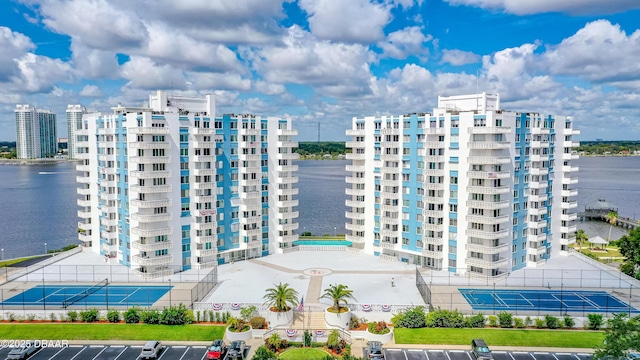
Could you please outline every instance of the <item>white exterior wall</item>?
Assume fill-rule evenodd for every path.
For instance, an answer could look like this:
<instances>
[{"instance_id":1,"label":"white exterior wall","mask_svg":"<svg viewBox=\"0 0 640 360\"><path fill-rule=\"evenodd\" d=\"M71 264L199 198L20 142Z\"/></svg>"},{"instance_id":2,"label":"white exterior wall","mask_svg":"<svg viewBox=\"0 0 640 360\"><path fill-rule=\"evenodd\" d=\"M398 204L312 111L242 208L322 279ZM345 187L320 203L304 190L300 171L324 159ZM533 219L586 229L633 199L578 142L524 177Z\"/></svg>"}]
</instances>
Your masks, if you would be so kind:
<instances>
[{"instance_id":1,"label":"white exterior wall","mask_svg":"<svg viewBox=\"0 0 640 360\"><path fill-rule=\"evenodd\" d=\"M17 148L17 157L20 159L31 159L40 158L42 152L40 140L40 124L38 114L36 108L31 105L23 105L17 104L15 110L17 138L16 144Z\"/></svg>"},{"instance_id":2,"label":"white exterior wall","mask_svg":"<svg viewBox=\"0 0 640 360\"><path fill-rule=\"evenodd\" d=\"M67 125L68 137L68 159L76 159L78 151L78 140L77 138L78 134L78 130L82 130L82 116L88 111L80 105L68 105L66 112Z\"/></svg>"}]
</instances>

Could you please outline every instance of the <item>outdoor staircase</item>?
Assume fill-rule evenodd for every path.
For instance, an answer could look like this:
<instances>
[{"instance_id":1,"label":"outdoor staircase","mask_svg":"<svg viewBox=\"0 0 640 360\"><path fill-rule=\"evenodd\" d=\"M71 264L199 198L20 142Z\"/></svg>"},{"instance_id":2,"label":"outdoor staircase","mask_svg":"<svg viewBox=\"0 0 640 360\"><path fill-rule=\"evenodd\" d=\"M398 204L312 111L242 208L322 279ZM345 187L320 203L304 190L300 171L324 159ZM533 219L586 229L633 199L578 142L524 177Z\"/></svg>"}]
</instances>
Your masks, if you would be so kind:
<instances>
[{"instance_id":1,"label":"outdoor staircase","mask_svg":"<svg viewBox=\"0 0 640 360\"><path fill-rule=\"evenodd\" d=\"M324 316L324 312L310 312L308 311L303 313L296 313L294 316L294 320L291 329L297 329L301 330L308 329L326 329L327 327Z\"/></svg>"}]
</instances>

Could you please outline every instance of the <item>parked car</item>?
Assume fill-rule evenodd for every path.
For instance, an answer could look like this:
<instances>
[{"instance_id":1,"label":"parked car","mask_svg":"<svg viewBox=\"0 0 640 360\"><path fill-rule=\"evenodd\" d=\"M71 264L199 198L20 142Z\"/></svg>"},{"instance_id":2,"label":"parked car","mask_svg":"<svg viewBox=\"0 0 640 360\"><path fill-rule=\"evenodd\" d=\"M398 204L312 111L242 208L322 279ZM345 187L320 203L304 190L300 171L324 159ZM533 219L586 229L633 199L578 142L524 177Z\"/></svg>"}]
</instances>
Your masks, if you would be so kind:
<instances>
[{"instance_id":1,"label":"parked car","mask_svg":"<svg viewBox=\"0 0 640 360\"><path fill-rule=\"evenodd\" d=\"M367 350L368 358L374 360L382 360L385 358L384 355L382 348L382 343L378 341L369 341L367 345Z\"/></svg>"},{"instance_id":2,"label":"parked car","mask_svg":"<svg viewBox=\"0 0 640 360\"><path fill-rule=\"evenodd\" d=\"M162 346L160 341L147 341L141 350L140 359L158 359L162 350Z\"/></svg>"},{"instance_id":3,"label":"parked car","mask_svg":"<svg viewBox=\"0 0 640 360\"><path fill-rule=\"evenodd\" d=\"M244 360L245 358L245 352L246 346L245 341L233 341L228 348L227 353L227 359L230 360Z\"/></svg>"},{"instance_id":4,"label":"parked car","mask_svg":"<svg viewBox=\"0 0 640 360\"><path fill-rule=\"evenodd\" d=\"M227 347L223 340L216 340L208 347L206 358L209 359L223 359L227 351Z\"/></svg>"},{"instance_id":5,"label":"parked car","mask_svg":"<svg viewBox=\"0 0 640 360\"><path fill-rule=\"evenodd\" d=\"M35 353L38 349L39 348L32 344L30 345L12 348L8 354L6 359L9 360L17 360L26 359L28 358Z\"/></svg>"},{"instance_id":6,"label":"parked car","mask_svg":"<svg viewBox=\"0 0 640 360\"><path fill-rule=\"evenodd\" d=\"M483 339L473 339L471 343L471 349L476 359L481 360L493 360L493 357L491 351Z\"/></svg>"}]
</instances>

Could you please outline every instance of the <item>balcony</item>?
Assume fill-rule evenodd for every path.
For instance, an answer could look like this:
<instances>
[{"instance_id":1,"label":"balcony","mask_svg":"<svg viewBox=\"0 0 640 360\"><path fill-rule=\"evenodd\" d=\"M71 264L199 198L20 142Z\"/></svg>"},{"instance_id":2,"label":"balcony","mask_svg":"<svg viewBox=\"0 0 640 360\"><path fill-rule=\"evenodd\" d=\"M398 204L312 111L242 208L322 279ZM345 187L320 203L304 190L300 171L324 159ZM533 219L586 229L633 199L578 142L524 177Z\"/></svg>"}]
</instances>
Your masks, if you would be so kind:
<instances>
[{"instance_id":1,"label":"balcony","mask_svg":"<svg viewBox=\"0 0 640 360\"><path fill-rule=\"evenodd\" d=\"M353 184L361 184L365 183L365 179L364 178L356 177L346 177L345 180L346 183ZM349 171L348 169L346 170ZM348 166L346 167L348 168Z\"/></svg>"},{"instance_id":2,"label":"balcony","mask_svg":"<svg viewBox=\"0 0 640 360\"><path fill-rule=\"evenodd\" d=\"M164 178L168 178L172 175L170 171L132 171L129 173L130 177L141 179Z\"/></svg>"},{"instance_id":3,"label":"balcony","mask_svg":"<svg viewBox=\"0 0 640 360\"><path fill-rule=\"evenodd\" d=\"M578 172L579 171L579 167L577 166L562 166L562 171L566 173L574 172Z\"/></svg>"},{"instance_id":4,"label":"balcony","mask_svg":"<svg viewBox=\"0 0 640 360\"><path fill-rule=\"evenodd\" d=\"M391 249L389 250L395 249L398 244L396 243L387 242L383 241L380 241L380 246L384 249Z\"/></svg>"},{"instance_id":5,"label":"balcony","mask_svg":"<svg viewBox=\"0 0 640 360\"><path fill-rule=\"evenodd\" d=\"M216 169L191 169L190 171L193 175L200 176L212 176L216 175Z\"/></svg>"},{"instance_id":6,"label":"balcony","mask_svg":"<svg viewBox=\"0 0 640 360\"><path fill-rule=\"evenodd\" d=\"M211 128L191 128L191 130L192 134L197 135L210 135L215 134L215 129Z\"/></svg>"},{"instance_id":7,"label":"balcony","mask_svg":"<svg viewBox=\"0 0 640 360\"><path fill-rule=\"evenodd\" d=\"M400 155L401 154L381 154L379 158L383 161L399 161Z\"/></svg>"},{"instance_id":8,"label":"balcony","mask_svg":"<svg viewBox=\"0 0 640 360\"><path fill-rule=\"evenodd\" d=\"M365 230L365 226L363 225L359 225L351 223L346 223L345 225L345 229L348 231L363 231Z\"/></svg>"},{"instance_id":9,"label":"balcony","mask_svg":"<svg viewBox=\"0 0 640 360\"><path fill-rule=\"evenodd\" d=\"M546 254L547 248L543 246L539 246L541 247L528 247L527 250L527 255L541 256L545 254Z\"/></svg>"},{"instance_id":10,"label":"balcony","mask_svg":"<svg viewBox=\"0 0 640 360\"><path fill-rule=\"evenodd\" d=\"M578 190L562 190L561 195L561 196L566 197L570 197L579 195L578 194Z\"/></svg>"},{"instance_id":11,"label":"balcony","mask_svg":"<svg viewBox=\"0 0 640 360\"><path fill-rule=\"evenodd\" d=\"M170 221L172 217L170 213L161 214L157 214L143 215L136 213L135 213L131 215L131 219L140 222L144 222L148 223L151 222Z\"/></svg>"},{"instance_id":12,"label":"balcony","mask_svg":"<svg viewBox=\"0 0 640 360\"><path fill-rule=\"evenodd\" d=\"M208 242L212 243L216 243L217 240L215 236L211 235L207 235L209 236L195 236L194 239L195 243L200 244L204 244Z\"/></svg>"},{"instance_id":13,"label":"balcony","mask_svg":"<svg viewBox=\"0 0 640 360\"><path fill-rule=\"evenodd\" d=\"M547 168L530 168L529 172L530 172L531 175L546 175L549 173L549 169Z\"/></svg>"},{"instance_id":14,"label":"balcony","mask_svg":"<svg viewBox=\"0 0 640 360\"><path fill-rule=\"evenodd\" d=\"M445 156L435 155L425 155L424 158L425 162L442 162L446 161Z\"/></svg>"},{"instance_id":15,"label":"balcony","mask_svg":"<svg viewBox=\"0 0 640 360\"><path fill-rule=\"evenodd\" d=\"M290 173L298 171L298 165L280 165L276 166L276 171L281 172L286 172Z\"/></svg>"},{"instance_id":16,"label":"balcony","mask_svg":"<svg viewBox=\"0 0 640 360\"><path fill-rule=\"evenodd\" d=\"M347 130L346 131L346 136L362 136L366 135L366 130L364 129L349 129Z\"/></svg>"},{"instance_id":17,"label":"balcony","mask_svg":"<svg viewBox=\"0 0 640 360\"><path fill-rule=\"evenodd\" d=\"M79 218L86 219L92 218L91 217L91 211L79 210L77 213Z\"/></svg>"},{"instance_id":18,"label":"balcony","mask_svg":"<svg viewBox=\"0 0 640 360\"><path fill-rule=\"evenodd\" d=\"M493 210L509 208L510 206L510 202L508 201L493 202L489 201L481 201L471 200L466 202L467 207L472 208L484 209Z\"/></svg>"},{"instance_id":19,"label":"balcony","mask_svg":"<svg viewBox=\"0 0 640 360\"><path fill-rule=\"evenodd\" d=\"M531 133L534 135L543 135L550 134L550 128L544 128L536 127L532 127L531 129Z\"/></svg>"},{"instance_id":20,"label":"balcony","mask_svg":"<svg viewBox=\"0 0 640 360\"><path fill-rule=\"evenodd\" d=\"M507 127L472 127L467 129L469 134L509 134L512 132L511 128Z\"/></svg>"},{"instance_id":21,"label":"balcony","mask_svg":"<svg viewBox=\"0 0 640 360\"><path fill-rule=\"evenodd\" d=\"M477 171L468 171L467 174L469 178L480 179L503 179L510 178L511 174L510 173L505 171L499 172Z\"/></svg>"},{"instance_id":22,"label":"balcony","mask_svg":"<svg viewBox=\"0 0 640 360\"><path fill-rule=\"evenodd\" d=\"M529 201L537 201L535 202L547 201L548 199L548 198L547 194L543 193L544 194L530 194L529 197Z\"/></svg>"},{"instance_id":23,"label":"balcony","mask_svg":"<svg viewBox=\"0 0 640 360\"><path fill-rule=\"evenodd\" d=\"M500 186L496 187L484 186L467 186L467 190L469 193L482 194L486 194L490 195L501 194L509 193L511 190L509 186Z\"/></svg>"},{"instance_id":24,"label":"balcony","mask_svg":"<svg viewBox=\"0 0 640 360\"><path fill-rule=\"evenodd\" d=\"M89 183L90 181L90 177L88 176L77 176L76 178L76 182L81 183Z\"/></svg>"},{"instance_id":25,"label":"balcony","mask_svg":"<svg viewBox=\"0 0 640 360\"><path fill-rule=\"evenodd\" d=\"M466 217L466 221L468 222L472 222L481 223L487 225L491 225L504 223L508 223L509 221L509 216L507 215L502 215L497 217L476 215L467 215Z\"/></svg>"},{"instance_id":26,"label":"balcony","mask_svg":"<svg viewBox=\"0 0 640 360\"><path fill-rule=\"evenodd\" d=\"M442 251L432 251L424 249L423 248L422 253L423 256L435 259L441 259L445 256L444 255Z\"/></svg>"},{"instance_id":27,"label":"balcony","mask_svg":"<svg viewBox=\"0 0 640 360\"><path fill-rule=\"evenodd\" d=\"M143 186L139 185L131 185L130 188L131 191L134 192L150 194L153 193L169 193L173 190L171 185L147 185Z\"/></svg>"},{"instance_id":28,"label":"balcony","mask_svg":"<svg viewBox=\"0 0 640 360\"><path fill-rule=\"evenodd\" d=\"M295 160L299 159L299 154L295 153L279 153L275 155L278 160Z\"/></svg>"},{"instance_id":29,"label":"balcony","mask_svg":"<svg viewBox=\"0 0 640 360\"><path fill-rule=\"evenodd\" d=\"M216 156L208 155L195 155L190 158L195 162L215 162L216 160Z\"/></svg>"},{"instance_id":30,"label":"balcony","mask_svg":"<svg viewBox=\"0 0 640 360\"><path fill-rule=\"evenodd\" d=\"M132 263L143 266L154 266L171 264L173 261L173 255L168 255L153 257L142 257L138 255L134 255L132 258Z\"/></svg>"},{"instance_id":31,"label":"balcony","mask_svg":"<svg viewBox=\"0 0 640 360\"><path fill-rule=\"evenodd\" d=\"M299 217L299 212L297 211L291 211L289 212L283 212L285 213L279 212L276 215L277 220L278 219L294 219Z\"/></svg>"},{"instance_id":32,"label":"balcony","mask_svg":"<svg viewBox=\"0 0 640 360\"><path fill-rule=\"evenodd\" d=\"M425 128L424 131L425 134L432 135L444 135L445 133L445 128Z\"/></svg>"},{"instance_id":33,"label":"balcony","mask_svg":"<svg viewBox=\"0 0 640 360\"><path fill-rule=\"evenodd\" d=\"M349 160L366 160L367 157L366 154L354 153L347 153L346 155L346 159Z\"/></svg>"},{"instance_id":34,"label":"balcony","mask_svg":"<svg viewBox=\"0 0 640 360\"><path fill-rule=\"evenodd\" d=\"M79 199L77 201L77 205L81 207L88 208L86 207L91 207L91 200L87 200Z\"/></svg>"},{"instance_id":35,"label":"balcony","mask_svg":"<svg viewBox=\"0 0 640 360\"><path fill-rule=\"evenodd\" d=\"M173 248L173 242L169 241L158 242L148 243L143 243L139 241L132 241L131 244L132 248L142 251L149 252L153 252L158 250L169 249Z\"/></svg>"},{"instance_id":36,"label":"balcony","mask_svg":"<svg viewBox=\"0 0 640 360\"><path fill-rule=\"evenodd\" d=\"M201 182L197 182L199 183L191 183L190 185L191 189L200 190L214 189L216 186L217 185L213 182L205 182L207 183Z\"/></svg>"},{"instance_id":37,"label":"balcony","mask_svg":"<svg viewBox=\"0 0 640 360\"><path fill-rule=\"evenodd\" d=\"M214 249L195 249L194 252L195 256L200 257L214 256L217 255L218 252L216 248L212 248Z\"/></svg>"},{"instance_id":38,"label":"balcony","mask_svg":"<svg viewBox=\"0 0 640 360\"><path fill-rule=\"evenodd\" d=\"M356 196L365 195L365 191L366 190L362 189L346 188L346 192L345 190L346 195L351 196Z\"/></svg>"},{"instance_id":39,"label":"balcony","mask_svg":"<svg viewBox=\"0 0 640 360\"><path fill-rule=\"evenodd\" d=\"M168 227L152 229L146 229L138 227L134 227L132 228L131 229L131 233L138 236L145 237L151 237L168 235L172 235L173 231L172 232L172 228Z\"/></svg>"},{"instance_id":40,"label":"balcony","mask_svg":"<svg viewBox=\"0 0 640 360\"><path fill-rule=\"evenodd\" d=\"M83 172L89 172L91 170L91 166L89 165L76 165L76 171Z\"/></svg>"},{"instance_id":41,"label":"balcony","mask_svg":"<svg viewBox=\"0 0 640 360\"><path fill-rule=\"evenodd\" d=\"M166 156L130 156L129 158L129 162L131 163L142 164L165 163L165 164L170 162L170 157Z\"/></svg>"},{"instance_id":42,"label":"balcony","mask_svg":"<svg viewBox=\"0 0 640 360\"><path fill-rule=\"evenodd\" d=\"M577 201L570 201L568 202L562 202L561 205L561 209L574 209L578 207Z\"/></svg>"},{"instance_id":43,"label":"balcony","mask_svg":"<svg viewBox=\"0 0 640 360\"><path fill-rule=\"evenodd\" d=\"M422 240L425 244L431 244L438 245L442 245L444 241L443 240L442 238L428 237L423 237Z\"/></svg>"},{"instance_id":44,"label":"balcony","mask_svg":"<svg viewBox=\"0 0 640 360\"><path fill-rule=\"evenodd\" d=\"M203 230L214 229L217 227L217 223L215 222L209 222L207 223L192 223L191 228L197 230Z\"/></svg>"},{"instance_id":45,"label":"balcony","mask_svg":"<svg viewBox=\"0 0 640 360\"><path fill-rule=\"evenodd\" d=\"M494 261L490 260L486 260L469 257L465 259L468 266L474 266L486 269L493 269L505 267L508 265L508 258L501 258Z\"/></svg>"},{"instance_id":46,"label":"balcony","mask_svg":"<svg viewBox=\"0 0 640 360\"><path fill-rule=\"evenodd\" d=\"M533 162L549 161L549 155L547 154L531 154L530 156L530 160Z\"/></svg>"},{"instance_id":47,"label":"balcony","mask_svg":"<svg viewBox=\"0 0 640 360\"><path fill-rule=\"evenodd\" d=\"M77 227L82 230L87 231L91 230L91 223L82 222L78 222Z\"/></svg>"},{"instance_id":48,"label":"balcony","mask_svg":"<svg viewBox=\"0 0 640 360\"><path fill-rule=\"evenodd\" d=\"M130 201L131 205L141 208L146 208L165 207L169 207L172 205L172 201L167 199L162 199L160 200L132 200Z\"/></svg>"},{"instance_id":49,"label":"balcony","mask_svg":"<svg viewBox=\"0 0 640 360\"><path fill-rule=\"evenodd\" d=\"M142 271L139 269L132 269L132 272L136 275L144 279L152 279L161 278L167 276L173 275L173 269L170 269L164 268L159 270L151 271Z\"/></svg>"},{"instance_id":50,"label":"balcony","mask_svg":"<svg viewBox=\"0 0 640 360\"><path fill-rule=\"evenodd\" d=\"M544 189L548 188L548 182L546 181L534 182L536 181L531 181L529 184L529 188L534 189Z\"/></svg>"},{"instance_id":51,"label":"balcony","mask_svg":"<svg viewBox=\"0 0 640 360\"><path fill-rule=\"evenodd\" d=\"M143 135L145 134L154 135L158 134L165 135L170 133L169 128L167 127L135 127L131 128L128 128L128 134L139 134Z\"/></svg>"},{"instance_id":52,"label":"balcony","mask_svg":"<svg viewBox=\"0 0 640 360\"><path fill-rule=\"evenodd\" d=\"M574 177L563 177L562 180L562 184L569 185L577 184L578 182L578 178Z\"/></svg>"},{"instance_id":53,"label":"balcony","mask_svg":"<svg viewBox=\"0 0 640 360\"><path fill-rule=\"evenodd\" d=\"M293 200L283 201L277 201L277 206L281 208L289 208L293 207L298 206L299 203L297 199Z\"/></svg>"},{"instance_id":54,"label":"balcony","mask_svg":"<svg viewBox=\"0 0 640 360\"><path fill-rule=\"evenodd\" d=\"M243 136L258 136L260 131L259 129L251 128L245 128L239 127L238 130L238 135Z\"/></svg>"},{"instance_id":55,"label":"balcony","mask_svg":"<svg viewBox=\"0 0 640 360\"><path fill-rule=\"evenodd\" d=\"M489 255L499 254L508 251L510 245L506 243L501 243L497 246L488 246L468 243L464 246L466 251L476 252Z\"/></svg>"},{"instance_id":56,"label":"balcony","mask_svg":"<svg viewBox=\"0 0 640 360\"><path fill-rule=\"evenodd\" d=\"M575 225L568 225L570 226L565 226L560 228L560 231L563 233L571 234L576 232L577 230L577 226Z\"/></svg>"},{"instance_id":57,"label":"balcony","mask_svg":"<svg viewBox=\"0 0 640 360\"><path fill-rule=\"evenodd\" d=\"M422 185L425 190L444 190L445 186L445 184L443 183L426 183Z\"/></svg>"},{"instance_id":58,"label":"balcony","mask_svg":"<svg viewBox=\"0 0 640 360\"><path fill-rule=\"evenodd\" d=\"M436 232L443 231L444 225L442 224L433 224L425 222L423 225L424 230L433 231L438 231Z\"/></svg>"},{"instance_id":59,"label":"balcony","mask_svg":"<svg viewBox=\"0 0 640 360\"><path fill-rule=\"evenodd\" d=\"M543 233L538 233L540 234L527 234L527 239L528 241L539 242L545 241L547 238L547 234Z\"/></svg>"},{"instance_id":60,"label":"balcony","mask_svg":"<svg viewBox=\"0 0 640 360\"><path fill-rule=\"evenodd\" d=\"M364 141L348 141L345 143L345 147L353 149L354 148L365 148L366 144Z\"/></svg>"},{"instance_id":61,"label":"balcony","mask_svg":"<svg viewBox=\"0 0 640 360\"><path fill-rule=\"evenodd\" d=\"M165 141L166 142L130 142L128 145L129 148L134 149L170 149L170 143Z\"/></svg>"},{"instance_id":62,"label":"balcony","mask_svg":"<svg viewBox=\"0 0 640 360\"><path fill-rule=\"evenodd\" d=\"M289 140L291 141L278 141L276 142L276 146L280 148L295 148L299 145L297 141L293 141Z\"/></svg>"},{"instance_id":63,"label":"balcony","mask_svg":"<svg viewBox=\"0 0 640 360\"><path fill-rule=\"evenodd\" d=\"M298 240L298 235L296 234L291 234L293 235L287 235L281 236L278 238L282 240L280 241L283 242L289 243Z\"/></svg>"},{"instance_id":64,"label":"balcony","mask_svg":"<svg viewBox=\"0 0 640 360\"><path fill-rule=\"evenodd\" d=\"M299 191L299 189L297 188L289 188L287 189L276 189L275 193L279 196L287 196L298 195ZM258 195L261 196L261 192L257 192Z\"/></svg>"},{"instance_id":65,"label":"balcony","mask_svg":"<svg viewBox=\"0 0 640 360\"><path fill-rule=\"evenodd\" d=\"M494 165L509 164L512 160L508 157L493 157L475 156L472 156L468 157L468 163L474 165Z\"/></svg>"},{"instance_id":66,"label":"balcony","mask_svg":"<svg viewBox=\"0 0 640 360\"><path fill-rule=\"evenodd\" d=\"M348 207L360 207L364 206L364 202L360 201L352 200L348 199L346 200L345 201L345 206Z\"/></svg>"},{"instance_id":67,"label":"balcony","mask_svg":"<svg viewBox=\"0 0 640 360\"><path fill-rule=\"evenodd\" d=\"M564 221L573 221L577 220L577 213L572 213L570 214L561 214L561 220Z\"/></svg>"},{"instance_id":68,"label":"balcony","mask_svg":"<svg viewBox=\"0 0 640 360\"><path fill-rule=\"evenodd\" d=\"M118 220L116 219L101 218L100 221L101 226L112 227L114 227L118 225Z\"/></svg>"},{"instance_id":69,"label":"balcony","mask_svg":"<svg viewBox=\"0 0 640 360\"><path fill-rule=\"evenodd\" d=\"M531 215L536 215L538 216L547 214L547 212L548 212L546 207L535 208L531 208L531 206L528 210L528 214Z\"/></svg>"},{"instance_id":70,"label":"balcony","mask_svg":"<svg viewBox=\"0 0 640 360\"><path fill-rule=\"evenodd\" d=\"M90 234L83 233L79 233L78 236L79 241L86 242L84 243L91 242L92 240L92 235Z\"/></svg>"},{"instance_id":71,"label":"balcony","mask_svg":"<svg viewBox=\"0 0 640 360\"><path fill-rule=\"evenodd\" d=\"M509 235L509 230L505 229L497 231L471 229L467 229L465 232L468 237L476 237L481 239L485 239L489 240L502 238Z\"/></svg>"},{"instance_id":72,"label":"balcony","mask_svg":"<svg viewBox=\"0 0 640 360\"><path fill-rule=\"evenodd\" d=\"M256 162L253 164L249 164L249 166L257 166L259 161L261 160L261 155L259 154L239 154L238 156L240 161Z\"/></svg>"},{"instance_id":73,"label":"balcony","mask_svg":"<svg viewBox=\"0 0 640 360\"><path fill-rule=\"evenodd\" d=\"M509 142L487 141L470 141L467 145L469 149L482 150L489 150L508 149L512 146Z\"/></svg>"},{"instance_id":74,"label":"balcony","mask_svg":"<svg viewBox=\"0 0 640 360\"><path fill-rule=\"evenodd\" d=\"M214 195L193 195L192 198L194 202L200 203L209 202L213 202L216 200L216 196Z\"/></svg>"},{"instance_id":75,"label":"balcony","mask_svg":"<svg viewBox=\"0 0 640 360\"><path fill-rule=\"evenodd\" d=\"M299 178L296 176L284 176L277 178L276 182L279 184L291 184L298 183Z\"/></svg>"},{"instance_id":76,"label":"balcony","mask_svg":"<svg viewBox=\"0 0 640 360\"><path fill-rule=\"evenodd\" d=\"M298 134L298 130L296 129L279 129L278 131L278 135L287 136L297 136Z\"/></svg>"}]
</instances>

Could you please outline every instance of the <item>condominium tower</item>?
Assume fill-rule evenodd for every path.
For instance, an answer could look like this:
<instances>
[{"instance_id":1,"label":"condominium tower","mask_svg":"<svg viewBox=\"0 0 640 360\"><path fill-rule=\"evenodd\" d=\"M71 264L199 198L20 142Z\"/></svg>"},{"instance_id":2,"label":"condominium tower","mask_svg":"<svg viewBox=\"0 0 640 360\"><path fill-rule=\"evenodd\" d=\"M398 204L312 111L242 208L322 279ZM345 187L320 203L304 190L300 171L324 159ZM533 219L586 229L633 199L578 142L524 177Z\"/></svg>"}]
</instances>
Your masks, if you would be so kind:
<instances>
[{"instance_id":1,"label":"condominium tower","mask_svg":"<svg viewBox=\"0 0 640 360\"><path fill-rule=\"evenodd\" d=\"M352 161L346 170L351 173L347 180L347 238L364 251L391 260L400 261L486 280L499 279L512 270L543 265L553 255L566 253L575 233L577 184L574 148L580 145L573 139L578 133L570 117L501 110L499 96L483 93L464 96L438 97L438 106L432 113L417 113L400 116L354 118L347 134L353 138L346 144L353 152L346 157Z\"/></svg>"},{"instance_id":2,"label":"condominium tower","mask_svg":"<svg viewBox=\"0 0 640 360\"><path fill-rule=\"evenodd\" d=\"M142 107L114 107L112 114L91 113L83 116L83 128L78 133L80 137L78 158L83 160L78 166L80 234L79 238L94 251L118 261L144 277L157 277L192 268L209 268L218 264L284 252L297 238L297 210L296 166L291 162L298 157L292 150L298 144L291 139L298 133L291 128L290 119L249 115L231 115L215 116L214 97L195 98L168 95L161 90L149 97L149 104Z\"/></svg>"},{"instance_id":3,"label":"condominium tower","mask_svg":"<svg viewBox=\"0 0 640 360\"><path fill-rule=\"evenodd\" d=\"M77 138L78 136L77 132L82 129L82 119L83 115L87 113L86 109L79 105L68 105L67 108L66 113L68 136L67 144L68 154L68 159L76 159L76 155L78 151L78 142Z\"/></svg>"},{"instance_id":4,"label":"condominium tower","mask_svg":"<svg viewBox=\"0 0 640 360\"><path fill-rule=\"evenodd\" d=\"M17 136L16 137L17 157L20 159L34 159L54 157L57 153L57 138L56 115L48 110L41 110L31 105L22 105L18 104L15 109L16 127Z\"/></svg>"}]
</instances>

